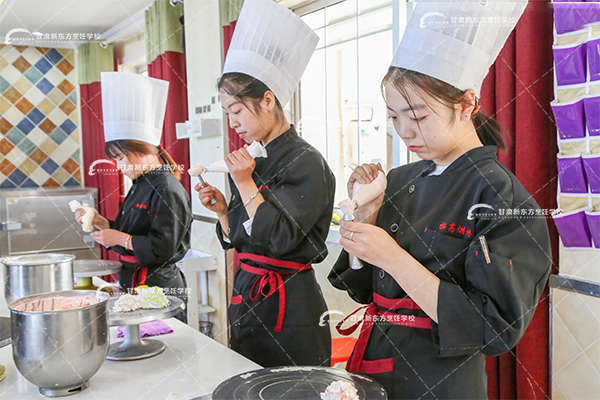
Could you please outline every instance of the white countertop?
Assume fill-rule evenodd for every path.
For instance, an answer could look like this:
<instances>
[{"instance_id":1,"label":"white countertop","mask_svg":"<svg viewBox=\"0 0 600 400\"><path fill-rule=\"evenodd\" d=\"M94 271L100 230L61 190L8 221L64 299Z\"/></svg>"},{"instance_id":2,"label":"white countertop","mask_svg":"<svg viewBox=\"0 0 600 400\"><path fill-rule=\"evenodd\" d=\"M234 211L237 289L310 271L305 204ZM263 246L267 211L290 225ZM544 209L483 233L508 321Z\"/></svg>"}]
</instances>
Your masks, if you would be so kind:
<instances>
[{"instance_id":1,"label":"white countertop","mask_svg":"<svg viewBox=\"0 0 600 400\"><path fill-rule=\"evenodd\" d=\"M73 400L132 399L159 399L164 400L172 393L187 395L193 393L197 396L211 392L220 383L230 377L246 371L258 369L260 366L173 318L164 321L174 329L173 333L154 337L168 345L162 354L148 359L133 361L105 361L101 368L89 381L89 387L76 395L65 397ZM14 365L11 345L0 349L0 364L6 366L6 379L0 383L0 399L41 399L38 388L23 378ZM110 328L111 343L123 340L116 338L117 327Z\"/></svg>"},{"instance_id":2,"label":"white countertop","mask_svg":"<svg viewBox=\"0 0 600 400\"><path fill-rule=\"evenodd\" d=\"M164 321L175 330L169 334L156 336L155 339L163 341L167 346L163 353L151 358L134 361L105 361L101 368L89 381L89 387L81 392L64 398L76 400L131 399L154 399L165 400L171 393L171 398L185 399L174 394L199 396L211 392L220 383L230 377L246 371L262 368L260 366L177 320L172 318ZM36 386L26 380L16 369L12 356L12 345L0 349L0 365L6 366L6 377L0 384L0 400L24 399L43 399ZM4 297L2 288L0 291L0 316L10 316ZM122 341L122 338L117 339L117 328L113 326L110 330L111 343Z\"/></svg>"}]
</instances>

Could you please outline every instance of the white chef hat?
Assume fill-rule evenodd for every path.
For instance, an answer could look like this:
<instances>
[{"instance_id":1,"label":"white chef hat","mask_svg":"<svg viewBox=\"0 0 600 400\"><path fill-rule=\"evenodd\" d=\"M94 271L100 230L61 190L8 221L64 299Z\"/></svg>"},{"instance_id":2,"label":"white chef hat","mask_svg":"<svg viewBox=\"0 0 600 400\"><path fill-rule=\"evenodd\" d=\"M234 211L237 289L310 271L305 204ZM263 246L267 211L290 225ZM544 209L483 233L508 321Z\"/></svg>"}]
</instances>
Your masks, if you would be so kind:
<instances>
[{"instance_id":1,"label":"white chef hat","mask_svg":"<svg viewBox=\"0 0 600 400\"><path fill-rule=\"evenodd\" d=\"M252 76L266 85L275 95L283 108L289 102L318 42L318 36L295 14L285 7L276 3L272 0L245 0L239 16L225 62L223 74L234 72L242 73Z\"/></svg>"},{"instance_id":2,"label":"white chef hat","mask_svg":"<svg viewBox=\"0 0 600 400\"><path fill-rule=\"evenodd\" d=\"M472 89L479 94L483 80L527 6L527 0L506 1L502 0L459 0L451 1L419 0L409 21L404 35L392 62L392 66L413 70L436 78L461 90Z\"/></svg>"},{"instance_id":3,"label":"white chef hat","mask_svg":"<svg viewBox=\"0 0 600 400\"><path fill-rule=\"evenodd\" d=\"M101 72L102 106L105 138L106 142L117 140L139 140L156 146L160 144L167 100L169 83L163 80L151 78L136 74L117 72Z\"/></svg>"}]
</instances>

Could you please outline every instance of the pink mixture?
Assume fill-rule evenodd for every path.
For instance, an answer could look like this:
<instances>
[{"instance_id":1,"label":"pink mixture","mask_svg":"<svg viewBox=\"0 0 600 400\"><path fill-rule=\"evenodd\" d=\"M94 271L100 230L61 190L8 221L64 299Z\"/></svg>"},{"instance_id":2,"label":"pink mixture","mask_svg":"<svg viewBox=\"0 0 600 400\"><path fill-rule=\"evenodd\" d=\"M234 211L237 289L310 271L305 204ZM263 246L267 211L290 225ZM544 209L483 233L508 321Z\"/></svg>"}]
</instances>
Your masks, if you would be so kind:
<instances>
[{"instance_id":1,"label":"pink mixture","mask_svg":"<svg viewBox=\"0 0 600 400\"><path fill-rule=\"evenodd\" d=\"M94 299L87 297L57 297L53 298L46 298L37 300L33 300L28 302L20 304L14 308L21 311L43 311L68 310L87 306L97 303Z\"/></svg>"}]
</instances>

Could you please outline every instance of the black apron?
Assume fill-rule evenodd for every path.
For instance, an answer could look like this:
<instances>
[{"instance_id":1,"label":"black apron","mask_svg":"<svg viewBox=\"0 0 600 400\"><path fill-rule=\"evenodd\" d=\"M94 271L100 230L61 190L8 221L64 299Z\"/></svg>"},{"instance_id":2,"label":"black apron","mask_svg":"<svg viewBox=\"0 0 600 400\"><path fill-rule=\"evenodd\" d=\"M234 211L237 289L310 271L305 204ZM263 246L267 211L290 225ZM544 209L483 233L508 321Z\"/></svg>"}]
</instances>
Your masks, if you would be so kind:
<instances>
[{"instance_id":1,"label":"black apron","mask_svg":"<svg viewBox=\"0 0 600 400\"><path fill-rule=\"evenodd\" d=\"M464 399L487 398L485 366L485 355L498 355L513 348L525 332L547 280L552 260L546 219L538 216L539 206L510 172L497 161L495 146L485 146L471 150L456 160L439 176L428 175L436 167L432 161L420 161L390 171L383 205L379 211L376 224L393 237L400 246L440 279L438 295L438 324L428 317L388 273L366 262L364 269L354 271L349 268L347 253L343 250L328 279L335 287L347 291L357 302L368 303L358 342L347 365L350 370L367 374L385 386L390 399ZM519 216L507 217L507 209L520 209ZM345 335L356 329L339 327Z\"/></svg>"},{"instance_id":2,"label":"black apron","mask_svg":"<svg viewBox=\"0 0 600 400\"><path fill-rule=\"evenodd\" d=\"M298 136L293 127L266 145L268 158L257 158L253 178L265 201L258 208L253 220L250 237L242 224L249 219L234 183L230 178L232 196L229 206L229 242L223 237L220 223L217 227L217 233L224 248L235 248L240 254L241 261L235 273L232 299L228 314L231 327L231 348L264 367L288 365L330 365L331 349L331 338L328 319L325 315L327 307L311 266L322 261L327 255L326 239L332 215L335 185L334 177L320 153Z\"/></svg>"},{"instance_id":3,"label":"black apron","mask_svg":"<svg viewBox=\"0 0 600 400\"><path fill-rule=\"evenodd\" d=\"M189 248L192 217L189 196L178 180L163 166L142 175L135 180L114 221L109 221L111 228L132 235L131 244L134 251L129 251L121 246L114 246L110 248L120 254L123 266L119 274L119 282L124 291L131 292L134 287L139 285L158 286L165 289L165 293L180 298L187 303L187 286L183 274L175 263L181 260ZM183 312L176 317L185 322L187 313Z\"/></svg>"}]
</instances>

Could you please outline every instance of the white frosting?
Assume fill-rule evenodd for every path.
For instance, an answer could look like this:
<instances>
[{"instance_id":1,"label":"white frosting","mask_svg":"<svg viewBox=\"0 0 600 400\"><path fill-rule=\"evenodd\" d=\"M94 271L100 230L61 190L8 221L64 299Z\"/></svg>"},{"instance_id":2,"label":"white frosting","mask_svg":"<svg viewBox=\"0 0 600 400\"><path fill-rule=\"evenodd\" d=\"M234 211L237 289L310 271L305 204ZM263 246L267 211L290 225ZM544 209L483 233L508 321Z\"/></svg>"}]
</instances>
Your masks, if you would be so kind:
<instances>
[{"instance_id":1,"label":"white frosting","mask_svg":"<svg viewBox=\"0 0 600 400\"><path fill-rule=\"evenodd\" d=\"M359 400L359 396L357 394L357 389L349 381L335 381L330 384L323 393L320 394L320 398L323 400Z\"/></svg>"},{"instance_id":2,"label":"white frosting","mask_svg":"<svg viewBox=\"0 0 600 400\"><path fill-rule=\"evenodd\" d=\"M141 308L141 303L140 299L136 296L129 294L124 294L114 303L113 310L116 312L127 312L136 310Z\"/></svg>"},{"instance_id":3,"label":"white frosting","mask_svg":"<svg viewBox=\"0 0 600 400\"><path fill-rule=\"evenodd\" d=\"M354 214L356 203L353 201L349 199L345 199L338 204L342 212L346 215L350 215Z\"/></svg>"},{"instance_id":4,"label":"white frosting","mask_svg":"<svg viewBox=\"0 0 600 400\"><path fill-rule=\"evenodd\" d=\"M205 172L205 168L203 165L199 164L194 164L196 165L192 165L188 172L190 176L198 176L204 173Z\"/></svg>"}]
</instances>

